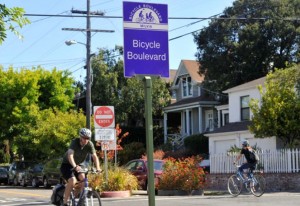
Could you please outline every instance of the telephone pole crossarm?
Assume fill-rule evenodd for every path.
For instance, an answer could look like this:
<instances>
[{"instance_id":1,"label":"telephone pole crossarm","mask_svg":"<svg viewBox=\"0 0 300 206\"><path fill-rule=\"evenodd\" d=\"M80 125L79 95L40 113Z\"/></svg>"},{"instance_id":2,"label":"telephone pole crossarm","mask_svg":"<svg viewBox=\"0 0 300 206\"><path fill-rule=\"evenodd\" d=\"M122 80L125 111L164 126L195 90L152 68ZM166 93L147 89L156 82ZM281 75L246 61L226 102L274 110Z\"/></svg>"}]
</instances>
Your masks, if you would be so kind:
<instances>
[{"instance_id":1,"label":"telephone pole crossarm","mask_svg":"<svg viewBox=\"0 0 300 206\"><path fill-rule=\"evenodd\" d=\"M88 29L74 28L62 28L62 30L69 31L78 31L87 32L88 30ZM115 31L113 30L107 30L93 29L89 29L89 31L92 32L101 32L112 33Z\"/></svg>"}]
</instances>

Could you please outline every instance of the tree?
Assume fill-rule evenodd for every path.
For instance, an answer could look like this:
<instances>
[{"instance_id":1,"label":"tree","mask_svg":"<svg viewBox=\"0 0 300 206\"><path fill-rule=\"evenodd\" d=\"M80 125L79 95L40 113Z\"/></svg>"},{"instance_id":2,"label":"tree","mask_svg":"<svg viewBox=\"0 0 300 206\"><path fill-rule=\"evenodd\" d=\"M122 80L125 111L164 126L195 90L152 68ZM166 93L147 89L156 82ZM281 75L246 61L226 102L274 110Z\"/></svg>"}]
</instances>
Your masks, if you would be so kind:
<instances>
[{"instance_id":1,"label":"tree","mask_svg":"<svg viewBox=\"0 0 300 206\"><path fill-rule=\"evenodd\" d=\"M4 40L7 36L6 32L9 30L15 34L20 38L22 38L22 37L18 31L16 29L17 26L21 28L25 25L29 23L29 21L28 19L23 17L23 16L25 12L23 8L15 7L11 8L7 8L4 4L0 4L0 45L2 44Z\"/></svg>"},{"instance_id":2,"label":"tree","mask_svg":"<svg viewBox=\"0 0 300 206\"><path fill-rule=\"evenodd\" d=\"M47 109L65 112L69 111L73 106L72 101L74 97L74 93L75 89L72 85L74 81L69 75L69 73L54 69L50 72L41 68L25 69L25 68L15 71L12 67L5 71L0 67L0 117L0 143L8 139L12 151L15 151L19 155L21 151L20 148L27 147L26 142L30 142L32 137L30 131L35 128L41 117Z\"/></svg>"},{"instance_id":3,"label":"tree","mask_svg":"<svg viewBox=\"0 0 300 206\"><path fill-rule=\"evenodd\" d=\"M250 104L250 108L253 113L252 124L249 129L253 132L256 138L262 138L275 136L282 140L286 147L296 147L300 145L300 126L299 122L300 116L300 64L284 70L277 70L274 72L267 75L265 85L265 89L260 84L259 89L261 96L261 102L258 100L251 100Z\"/></svg>"},{"instance_id":4,"label":"tree","mask_svg":"<svg viewBox=\"0 0 300 206\"><path fill-rule=\"evenodd\" d=\"M295 62L299 62L300 22L294 19L300 15L300 0L237 0L233 2L233 6L225 9L222 16L218 19L212 20L209 25L194 36L194 40L198 47L198 51L196 55L201 65L199 70L201 74L205 74L205 87L217 92L220 92L224 90L235 86L264 76L275 68L285 68Z\"/></svg>"},{"instance_id":5,"label":"tree","mask_svg":"<svg viewBox=\"0 0 300 206\"><path fill-rule=\"evenodd\" d=\"M26 130L27 132L21 134L15 138L14 144L17 145L17 153L23 155L25 159L30 160L40 161L44 161L50 158L62 157L62 156L66 151L72 139L78 137L78 132L82 125L85 125L85 116L80 111L79 113L72 110L65 112L55 109L50 108L41 111L35 114L36 125L28 124Z\"/></svg>"},{"instance_id":6,"label":"tree","mask_svg":"<svg viewBox=\"0 0 300 206\"><path fill-rule=\"evenodd\" d=\"M123 71L123 60L114 58L115 54L115 50L110 50L100 49L98 55L92 59L93 78L92 91L92 101L93 105L111 105L115 107L116 118L116 122L125 123L130 126L143 125L144 115L144 89L143 82L136 77L130 78L125 78ZM153 87L152 91L153 107L153 116L162 116L162 108L168 104L171 98L165 82L160 77L152 80Z\"/></svg>"}]
</instances>

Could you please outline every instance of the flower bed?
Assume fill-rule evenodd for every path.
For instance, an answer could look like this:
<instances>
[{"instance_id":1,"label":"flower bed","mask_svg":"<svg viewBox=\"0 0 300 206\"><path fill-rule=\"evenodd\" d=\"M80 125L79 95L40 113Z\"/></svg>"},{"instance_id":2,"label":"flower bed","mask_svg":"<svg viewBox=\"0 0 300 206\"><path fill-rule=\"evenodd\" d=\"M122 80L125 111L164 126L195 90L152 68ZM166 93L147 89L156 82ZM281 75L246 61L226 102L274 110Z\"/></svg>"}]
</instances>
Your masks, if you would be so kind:
<instances>
[{"instance_id":1,"label":"flower bed","mask_svg":"<svg viewBox=\"0 0 300 206\"><path fill-rule=\"evenodd\" d=\"M199 165L200 160L201 162L201 157L195 156L197 157L191 157L183 159L179 159L177 160L173 158L167 158L164 167L163 173L160 177L158 188L158 190L174 190L185 191L191 195L192 191L199 190L203 190L205 182L205 173L203 169Z\"/></svg>"}]
</instances>

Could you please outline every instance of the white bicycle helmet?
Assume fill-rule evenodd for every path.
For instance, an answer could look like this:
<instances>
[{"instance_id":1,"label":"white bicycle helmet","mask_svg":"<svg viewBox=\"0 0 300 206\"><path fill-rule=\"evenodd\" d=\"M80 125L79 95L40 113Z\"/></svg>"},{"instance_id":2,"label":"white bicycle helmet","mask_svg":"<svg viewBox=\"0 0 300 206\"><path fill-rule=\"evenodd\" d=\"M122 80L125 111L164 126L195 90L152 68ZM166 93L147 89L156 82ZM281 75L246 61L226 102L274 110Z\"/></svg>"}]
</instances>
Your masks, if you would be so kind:
<instances>
[{"instance_id":1,"label":"white bicycle helmet","mask_svg":"<svg viewBox=\"0 0 300 206\"><path fill-rule=\"evenodd\" d=\"M82 137L86 137L91 138L92 134L90 130L86 128L81 128L79 132L79 136Z\"/></svg>"}]
</instances>

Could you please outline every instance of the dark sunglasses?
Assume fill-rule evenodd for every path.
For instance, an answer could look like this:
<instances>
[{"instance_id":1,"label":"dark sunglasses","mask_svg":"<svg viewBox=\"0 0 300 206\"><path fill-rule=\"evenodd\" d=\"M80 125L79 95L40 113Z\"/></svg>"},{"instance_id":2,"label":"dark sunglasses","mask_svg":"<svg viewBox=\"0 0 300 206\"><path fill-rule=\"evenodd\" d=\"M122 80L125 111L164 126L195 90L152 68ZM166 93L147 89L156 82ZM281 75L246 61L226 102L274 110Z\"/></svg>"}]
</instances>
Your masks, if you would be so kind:
<instances>
[{"instance_id":1,"label":"dark sunglasses","mask_svg":"<svg viewBox=\"0 0 300 206\"><path fill-rule=\"evenodd\" d=\"M89 140L91 138L87 137L80 137L86 140Z\"/></svg>"}]
</instances>

